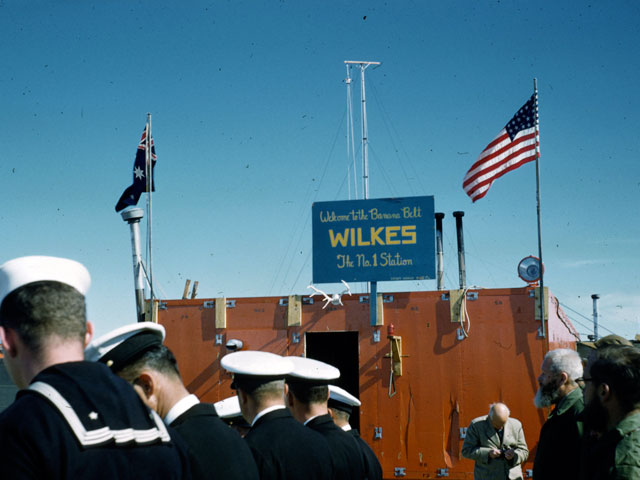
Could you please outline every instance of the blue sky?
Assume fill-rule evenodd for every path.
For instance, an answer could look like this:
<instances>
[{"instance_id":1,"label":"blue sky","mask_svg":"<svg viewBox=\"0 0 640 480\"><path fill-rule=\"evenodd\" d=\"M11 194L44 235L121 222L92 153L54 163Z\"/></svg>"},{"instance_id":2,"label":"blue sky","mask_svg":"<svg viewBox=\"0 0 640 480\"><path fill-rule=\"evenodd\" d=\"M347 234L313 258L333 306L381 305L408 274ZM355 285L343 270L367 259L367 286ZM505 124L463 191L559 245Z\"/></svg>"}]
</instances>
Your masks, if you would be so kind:
<instances>
[{"instance_id":1,"label":"blue sky","mask_svg":"<svg viewBox=\"0 0 640 480\"><path fill-rule=\"evenodd\" d=\"M153 114L153 132L158 158L153 206L154 276L160 297L180 299L186 278L199 281L199 298L305 294L311 279L311 202L347 199L345 60L381 61L382 67L367 70L371 198L434 194L436 210L445 212L446 288L458 288L453 211L464 210L468 284L492 289L524 285L515 273L519 259L537 252L534 164L528 164L495 182L486 197L472 204L461 188L462 177L481 151L532 93L534 76L539 78L543 257L546 268L545 283L560 300L582 334L590 333L591 293L600 293L601 335L612 331L630 337L640 332L640 159L639 28L640 6L636 1L596 2L558 2L312 1L163 1L0 1L0 189L4 203L0 216L4 260L31 253L67 256L85 263L93 275L88 312L99 334L135 320L129 231L113 206L130 181L135 150L148 112ZM435 281L379 284L380 290L435 289Z\"/></svg>"}]
</instances>

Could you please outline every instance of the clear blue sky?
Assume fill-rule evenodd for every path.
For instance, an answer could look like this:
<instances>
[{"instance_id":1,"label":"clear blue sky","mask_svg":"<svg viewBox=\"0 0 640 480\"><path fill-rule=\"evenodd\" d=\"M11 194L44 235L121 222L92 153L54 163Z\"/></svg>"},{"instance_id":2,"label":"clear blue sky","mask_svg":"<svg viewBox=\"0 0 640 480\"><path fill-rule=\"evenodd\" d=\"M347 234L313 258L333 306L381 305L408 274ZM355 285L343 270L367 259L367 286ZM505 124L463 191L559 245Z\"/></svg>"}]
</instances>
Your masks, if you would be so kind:
<instances>
[{"instance_id":1,"label":"clear blue sky","mask_svg":"<svg viewBox=\"0 0 640 480\"><path fill-rule=\"evenodd\" d=\"M601 335L611 331L630 337L640 332L640 95L637 84L640 73L640 4L635 1L597 2L319 1L34 1L4 0L0 2L0 186L4 206L0 212L2 261L30 253L72 257L86 264L93 276L88 312L99 334L135 320L129 231L113 206L130 181L135 150L148 112L153 114L153 132L158 156L153 211L155 281L161 298L180 299L186 279L198 280L200 298L305 294L311 279L311 202L347 199L345 60L383 61L382 67L367 72L372 197L435 195L436 211L445 212L446 288L458 288L453 210L464 210L468 284L491 288L523 286L515 271L520 258L537 253L534 163L528 164L496 181L486 197L472 204L461 188L462 177L481 151L531 94L536 76L540 94L543 258L546 266L545 284L557 295L582 334L590 333L591 293L601 294ZM435 289L435 281L380 284L380 290Z\"/></svg>"}]
</instances>

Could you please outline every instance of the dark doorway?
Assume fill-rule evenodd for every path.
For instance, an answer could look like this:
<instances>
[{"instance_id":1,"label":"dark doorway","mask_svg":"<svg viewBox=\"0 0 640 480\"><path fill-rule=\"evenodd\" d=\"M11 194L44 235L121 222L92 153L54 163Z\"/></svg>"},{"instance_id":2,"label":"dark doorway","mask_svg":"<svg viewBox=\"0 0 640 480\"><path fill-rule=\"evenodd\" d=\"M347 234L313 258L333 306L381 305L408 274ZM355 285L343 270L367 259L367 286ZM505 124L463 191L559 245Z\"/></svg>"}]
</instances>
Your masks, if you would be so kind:
<instances>
[{"instance_id":1,"label":"dark doorway","mask_svg":"<svg viewBox=\"0 0 640 480\"><path fill-rule=\"evenodd\" d=\"M334 383L359 398L359 355L358 332L306 332L306 357L322 361L339 369L341 374L338 380ZM352 428L359 429L359 408L354 408L350 421Z\"/></svg>"}]
</instances>

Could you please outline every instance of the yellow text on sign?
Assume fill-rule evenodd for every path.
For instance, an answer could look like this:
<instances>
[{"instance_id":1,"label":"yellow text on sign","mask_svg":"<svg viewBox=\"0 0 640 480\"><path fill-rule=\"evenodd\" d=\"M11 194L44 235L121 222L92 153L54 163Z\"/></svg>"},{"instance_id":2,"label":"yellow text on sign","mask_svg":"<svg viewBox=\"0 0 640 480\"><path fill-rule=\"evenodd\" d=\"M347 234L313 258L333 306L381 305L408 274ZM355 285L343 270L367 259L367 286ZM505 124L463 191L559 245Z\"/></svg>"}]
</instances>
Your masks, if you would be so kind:
<instances>
[{"instance_id":1,"label":"yellow text on sign","mask_svg":"<svg viewBox=\"0 0 640 480\"><path fill-rule=\"evenodd\" d=\"M356 228L347 228L340 231L328 230L332 249L340 246L344 247L351 246L399 245L416 244L417 240L416 225L405 225L402 226L370 227L369 232L360 227Z\"/></svg>"}]
</instances>

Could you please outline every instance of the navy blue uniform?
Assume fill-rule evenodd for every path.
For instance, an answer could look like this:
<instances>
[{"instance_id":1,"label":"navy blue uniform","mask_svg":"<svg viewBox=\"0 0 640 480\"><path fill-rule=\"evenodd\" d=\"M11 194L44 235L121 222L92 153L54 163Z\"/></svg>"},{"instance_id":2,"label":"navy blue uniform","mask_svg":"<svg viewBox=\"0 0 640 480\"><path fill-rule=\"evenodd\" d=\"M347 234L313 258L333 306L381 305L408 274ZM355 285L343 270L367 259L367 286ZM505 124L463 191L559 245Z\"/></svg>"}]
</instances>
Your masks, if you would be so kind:
<instances>
[{"instance_id":1,"label":"navy blue uniform","mask_svg":"<svg viewBox=\"0 0 640 480\"><path fill-rule=\"evenodd\" d=\"M350 480L365 479L363 456L355 438L348 434L336 425L329 414L325 414L314 418L306 424L307 427L321 434L327 441L329 445L334 463L335 473L335 478L338 479Z\"/></svg>"},{"instance_id":2,"label":"navy blue uniform","mask_svg":"<svg viewBox=\"0 0 640 480\"><path fill-rule=\"evenodd\" d=\"M112 373L105 365L91 362L70 362L51 366L38 374L27 389L18 392L15 402L0 414L0 462L4 477L14 479L77 479L81 478L102 479L191 479L185 444L173 438L158 416L146 407L129 384Z\"/></svg>"},{"instance_id":3,"label":"navy blue uniform","mask_svg":"<svg viewBox=\"0 0 640 480\"><path fill-rule=\"evenodd\" d=\"M333 470L331 453L325 439L320 435L304 426L293 418L288 410L282 408L268 413L258 419L245 438L253 454L261 480L329 480L333 478Z\"/></svg>"},{"instance_id":4,"label":"navy blue uniform","mask_svg":"<svg viewBox=\"0 0 640 480\"><path fill-rule=\"evenodd\" d=\"M364 456L366 478L369 480L382 480L382 469L379 461L375 453L371 448L361 437L358 430L352 429L346 432L354 437L355 437Z\"/></svg>"},{"instance_id":5,"label":"navy blue uniform","mask_svg":"<svg viewBox=\"0 0 640 480\"><path fill-rule=\"evenodd\" d=\"M218 416L212 404L199 403L193 406L174 420L170 425L182 438L188 446L193 476L194 480L216 478L228 480L259 480L258 472L251 452L246 443L238 433L223 422Z\"/></svg>"}]
</instances>

